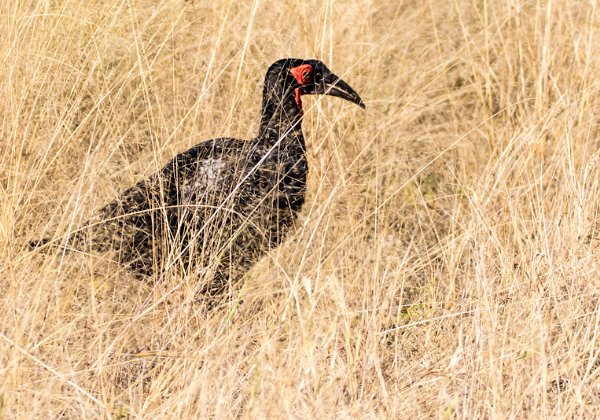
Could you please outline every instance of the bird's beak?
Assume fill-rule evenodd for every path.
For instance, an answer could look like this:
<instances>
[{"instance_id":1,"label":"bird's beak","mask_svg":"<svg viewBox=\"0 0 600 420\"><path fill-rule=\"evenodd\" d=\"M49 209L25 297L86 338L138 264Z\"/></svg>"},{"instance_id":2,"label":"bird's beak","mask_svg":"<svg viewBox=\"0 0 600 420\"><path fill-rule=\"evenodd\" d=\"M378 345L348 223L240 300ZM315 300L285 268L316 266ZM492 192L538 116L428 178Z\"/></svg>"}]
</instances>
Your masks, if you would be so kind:
<instances>
[{"instance_id":1,"label":"bird's beak","mask_svg":"<svg viewBox=\"0 0 600 420\"><path fill-rule=\"evenodd\" d=\"M353 88L333 73L329 73L324 76L323 84L325 89L324 94L344 99L354 103L364 109L365 105L360 97Z\"/></svg>"},{"instance_id":2,"label":"bird's beak","mask_svg":"<svg viewBox=\"0 0 600 420\"><path fill-rule=\"evenodd\" d=\"M325 74L324 73L322 81L319 85L315 86L315 91L306 93L314 93L328 95L344 99L354 103L364 109L365 105L360 97L353 88L336 75L330 72L329 72Z\"/></svg>"}]
</instances>

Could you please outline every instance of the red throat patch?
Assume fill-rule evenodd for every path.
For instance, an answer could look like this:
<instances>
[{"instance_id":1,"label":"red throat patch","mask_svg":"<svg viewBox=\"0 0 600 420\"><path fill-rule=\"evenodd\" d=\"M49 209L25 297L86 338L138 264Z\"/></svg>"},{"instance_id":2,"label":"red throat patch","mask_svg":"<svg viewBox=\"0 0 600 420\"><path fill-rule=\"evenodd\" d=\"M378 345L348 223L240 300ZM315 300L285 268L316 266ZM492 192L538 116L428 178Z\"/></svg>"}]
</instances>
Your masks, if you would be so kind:
<instances>
[{"instance_id":1,"label":"red throat patch","mask_svg":"<svg viewBox=\"0 0 600 420\"><path fill-rule=\"evenodd\" d=\"M302 65L291 68L290 72L295 79L300 85L304 85L312 81L313 75L313 68L311 64L302 64ZM303 112L302 108L301 93L300 88L295 88L295 100L301 115Z\"/></svg>"},{"instance_id":2,"label":"red throat patch","mask_svg":"<svg viewBox=\"0 0 600 420\"><path fill-rule=\"evenodd\" d=\"M303 111L302 104L300 88L296 88L295 91L295 100L298 108L300 112L300 115L303 115Z\"/></svg>"}]
</instances>

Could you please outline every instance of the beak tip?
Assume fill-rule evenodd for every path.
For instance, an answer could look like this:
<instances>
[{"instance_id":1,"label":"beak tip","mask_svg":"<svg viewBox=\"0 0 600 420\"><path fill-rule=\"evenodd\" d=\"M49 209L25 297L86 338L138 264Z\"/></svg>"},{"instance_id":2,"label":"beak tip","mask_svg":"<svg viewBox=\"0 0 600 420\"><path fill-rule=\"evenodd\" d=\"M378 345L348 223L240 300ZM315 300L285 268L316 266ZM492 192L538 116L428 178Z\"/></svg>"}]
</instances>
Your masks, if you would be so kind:
<instances>
[{"instance_id":1,"label":"beak tip","mask_svg":"<svg viewBox=\"0 0 600 420\"><path fill-rule=\"evenodd\" d=\"M366 107L359 95L355 92L353 88L337 76L332 73L330 73L324 81L323 86L323 94L339 97L346 100L351 102L359 106L360 108L365 109Z\"/></svg>"}]
</instances>

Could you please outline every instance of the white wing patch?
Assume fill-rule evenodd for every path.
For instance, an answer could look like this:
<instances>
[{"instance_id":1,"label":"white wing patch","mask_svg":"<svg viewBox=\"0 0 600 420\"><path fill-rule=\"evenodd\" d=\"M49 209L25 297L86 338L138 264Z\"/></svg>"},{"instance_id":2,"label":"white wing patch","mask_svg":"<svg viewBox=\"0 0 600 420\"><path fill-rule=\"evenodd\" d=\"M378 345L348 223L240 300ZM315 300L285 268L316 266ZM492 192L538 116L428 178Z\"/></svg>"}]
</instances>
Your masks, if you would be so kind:
<instances>
[{"instance_id":1,"label":"white wing patch","mask_svg":"<svg viewBox=\"0 0 600 420\"><path fill-rule=\"evenodd\" d=\"M198 163L196 172L190 178L186 179L183 185L182 192L183 204L191 204L196 201L201 197L212 194L218 191L222 188L222 183L227 180L226 172L226 168L228 164L227 160L208 158Z\"/></svg>"}]
</instances>

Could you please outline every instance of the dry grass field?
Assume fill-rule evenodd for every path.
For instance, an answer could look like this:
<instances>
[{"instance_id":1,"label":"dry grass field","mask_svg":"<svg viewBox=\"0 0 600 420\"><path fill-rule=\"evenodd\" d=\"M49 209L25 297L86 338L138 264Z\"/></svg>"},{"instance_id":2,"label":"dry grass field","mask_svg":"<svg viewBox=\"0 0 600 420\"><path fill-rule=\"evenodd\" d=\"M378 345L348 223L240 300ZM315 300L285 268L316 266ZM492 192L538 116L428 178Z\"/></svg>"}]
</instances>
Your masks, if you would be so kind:
<instances>
[{"instance_id":1,"label":"dry grass field","mask_svg":"<svg viewBox=\"0 0 600 420\"><path fill-rule=\"evenodd\" d=\"M172 0L40 1L1 0L0 17L0 418L443 418L591 417L600 415L600 100L600 6L593 0L280 1L220 2ZM306 97L304 125L310 165L308 195L297 228L281 247L263 258L219 306L209 309L196 299L200 279L173 275L141 281L100 255L45 253L26 248L28 239L66 235L128 186L160 169L170 157L204 140L224 135L248 139L257 133L263 77L269 64L282 57L319 58L356 89L367 105L366 111L333 97Z\"/></svg>"}]
</instances>

